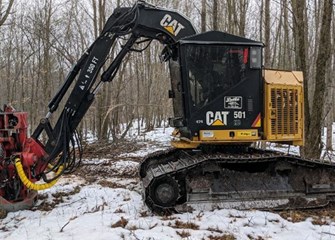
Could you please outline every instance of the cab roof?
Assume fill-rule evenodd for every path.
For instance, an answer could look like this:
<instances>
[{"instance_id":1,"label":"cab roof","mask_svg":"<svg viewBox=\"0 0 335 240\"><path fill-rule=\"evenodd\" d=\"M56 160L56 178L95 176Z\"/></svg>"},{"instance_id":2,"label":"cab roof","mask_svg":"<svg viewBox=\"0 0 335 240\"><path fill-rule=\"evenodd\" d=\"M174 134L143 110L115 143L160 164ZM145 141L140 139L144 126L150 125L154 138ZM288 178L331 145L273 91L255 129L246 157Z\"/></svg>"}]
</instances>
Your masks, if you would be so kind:
<instances>
[{"instance_id":1,"label":"cab roof","mask_svg":"<svg viewBox=\"0 0 335 240\"><path fill-rule=\"evenodd\" d=\"M180 44L217 44L238 45L243 45L262 46L263 48L264 44L263 43L242 37L226 33L227 32L215 31L211 31L203 33L202 33L186 37L180 40Z\"/></svg>"}]
</instances>

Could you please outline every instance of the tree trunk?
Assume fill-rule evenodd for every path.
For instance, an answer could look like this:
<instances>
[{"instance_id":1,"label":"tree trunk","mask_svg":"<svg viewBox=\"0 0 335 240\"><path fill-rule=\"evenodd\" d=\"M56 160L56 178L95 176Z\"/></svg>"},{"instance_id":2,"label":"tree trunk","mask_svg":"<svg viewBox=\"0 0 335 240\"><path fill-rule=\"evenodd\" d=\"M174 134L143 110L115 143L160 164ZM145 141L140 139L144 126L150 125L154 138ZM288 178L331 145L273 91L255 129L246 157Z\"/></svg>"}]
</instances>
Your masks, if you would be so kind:
<instances>
[{"instance_id":1,"label":"tree trunk","mask_svg":"<svg viewBox=\"0 0 335 240\"><path fill-rule=\"evenodd\" d=\"M213 30L218 30L218 2L217 0L213 0Z\"/></svg>"},{"instance_id":2,"label":"tree trunk","mask_svg":"<svg viewBox=\"0 0 335 240\"><path fill-rule=\"evenodd\" d=\"M201 32L205 32L206 30L206 25L207 23L206 18L207 16L206 12L207 14L206 7L206 0L202 0L201 18Z\"/></svg>"},{"instance_id":3,"label":"tree trunk","mask_svg":"<svg viewBox=\"0 0 335 240\"><path fill-rule=\"evenodd\" d=\"M306 136L309 136L310 124L310 118L309 95L309 75L307 67L307 60L306 56L307 48L307 21L305 18L305 12L306 8L305 4L305 0L292 0L291 5L292 3L293 24L294 44L295 42L296 55L295 57L297 69L303 72L304 80L304 129L305 143L306 147L302 148L300 149L303 156L305 155L305 149L312 144L314 141L311 143L309 138Z\"/></svg>"},{"instance_id":4,"label":"tree trunk","mask_svg":"<svg viewBox=\"0 0 335 240\"><path fill-rule=\"evenodd\" d=\"M314 92L312 108L309 131L306 137L306 145L304 151L305 157L312 158L319 158L322 150L321 133L322 127L321 123L324 116L323 112L323 108L325 101L326 72L329 62L331 49L331 30L332 8L333 10L332 0L325 0L324 3L322 21L318 53L316 64L315 92Z\"/></svg>"},{"instance_id":5,"label":"tree trunk","mask_svg":"<svg viewBox=\"0 0 335 240\"><path fill-rule=\"evenodd\" d=\"M265 67L270 67L271 56L270 37L270 30L271 32L270 25L270 0L265 0L264 5L264 40L265 48L264 59L264 63Z\"/></svg>"}]
</instances>

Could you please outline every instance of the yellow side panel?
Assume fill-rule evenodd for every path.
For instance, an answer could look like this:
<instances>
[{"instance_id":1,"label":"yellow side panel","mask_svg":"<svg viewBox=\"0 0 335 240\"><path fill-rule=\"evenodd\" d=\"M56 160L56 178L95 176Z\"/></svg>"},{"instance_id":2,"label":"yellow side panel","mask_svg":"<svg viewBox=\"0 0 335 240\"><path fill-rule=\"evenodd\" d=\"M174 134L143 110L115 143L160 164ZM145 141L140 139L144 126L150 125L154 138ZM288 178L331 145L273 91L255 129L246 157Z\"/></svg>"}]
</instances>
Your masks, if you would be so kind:
<instances>
[{"instance_id":1,"label":"yellow side panel","mask_svg":"<svg viewBox=\"0 0 335 240\"><path fill-rule=\"evenodd\" d=\"M254 141L260 139L260 137L258 134L258 130L256 129L240 129L238 130L200 130L200 141Z\"/></svg>"},{"instance_id":2,"label":"yellow side panel","mask_svg":"<svg viewBox=\"0 0 335 240\"><path fill-rule=\"evenodd\" d=\"M271 72L265 72L265 117L264 115L265 130L264 134L266 140L277 142L290 142L296 145L303 145L303 131L304 133L303 124L304 119L303 108L303 94L302 75L298 72L293 72L269 71ZM288 82L284 81L287 76ZM296 79L296 81L292 80Z\"/></svg>"}]
</instances>

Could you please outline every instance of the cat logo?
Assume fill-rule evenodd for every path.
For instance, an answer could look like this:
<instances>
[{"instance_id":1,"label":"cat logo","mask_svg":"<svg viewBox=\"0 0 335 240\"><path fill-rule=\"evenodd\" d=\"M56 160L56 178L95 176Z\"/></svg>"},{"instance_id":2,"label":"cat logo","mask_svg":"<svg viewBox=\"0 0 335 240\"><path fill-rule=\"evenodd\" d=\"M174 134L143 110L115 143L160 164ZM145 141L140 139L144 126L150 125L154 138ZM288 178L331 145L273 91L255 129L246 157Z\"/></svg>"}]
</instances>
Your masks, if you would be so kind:
<instances>
[{"instance_id":1,"label":"cat logo","mask_svg":"<svg viewBox=\"0 0 335 240\"><path fill-rule=\"evenodd\" d=\"M227 125L227 117L229 113L230 112L224 111L216 111L215 113L211 111L208 111L206 114L206 124L209 126L223 126Z\"/></svg>"},{"instance_id":2,"label":"cat logo","mask_svg":"<svg viewBox=\"0 0 335 240\"><path fill-rule=\"evenodd\" d=\"M182 24L177 21L178 20L172 19L172 17L168 14L166 14L162 19L160 22L160 25L170 33L175 36L177 36L181 30L185 28Z\"/></svg>"}]
</instances>

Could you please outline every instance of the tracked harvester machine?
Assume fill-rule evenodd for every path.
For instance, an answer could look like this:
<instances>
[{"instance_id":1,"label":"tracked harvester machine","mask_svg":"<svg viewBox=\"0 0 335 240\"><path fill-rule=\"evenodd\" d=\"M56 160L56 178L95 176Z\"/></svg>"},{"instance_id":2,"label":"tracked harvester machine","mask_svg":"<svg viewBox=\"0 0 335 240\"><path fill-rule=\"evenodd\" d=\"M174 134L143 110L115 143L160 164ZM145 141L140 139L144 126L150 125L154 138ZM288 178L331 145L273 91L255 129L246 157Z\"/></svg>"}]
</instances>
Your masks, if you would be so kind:
<instances>
[{"instance_id":1,"label":"tracked harvester machine","mask_svg":"<svg viewBox=\"0 0 335 240\"><path fill-rule=\"evenodd\" d=\"M207 32L182 39L178 43L178 58L170 61L170 65L173 101L175 117L170 120L170 124L175 127L174 135L176 140L172 141L173 149L146 157L141 166L140 173L145 189L145 200L148 206L157 211L187 210L200 204L201 208L206 207L260 208L264 209L311 208L325 205L332 200L335 192L334 180L335 180L333 163L306 159L296 156L278 152L258 149L251 147L255 142L266 141L299 146L303 145L303 77L301 72L293 71L266 70L262 68L262 43L221 32Z\"/></svg>"},{"instance_id":2,"label":"tracked harvester machine","mask_svg":"<svg viewBox=\"0 0 335 240\"><path fill-rule=\"evenodd\" d=\"M139 52L143 50L135 46L157 40L165 46L161 55L162 60L169 62L171 79L171 89L169 95L173 102L174 117L170 119L170 125L175 128L171 149L149 155L140 164L139 175L142 182L144 202L154 211L160 213L168 213L177 210L187 210L189 206L209 203L221 207L254 208L300 208L322 206L332 200L335 193L335 178L333 163L304 159L297 156L253 148L252 144L262 141L282 143L292 145L303 145L303 78L301 72L272 70L265 70L262 66L263 43L222 32L214 31L198 34L190 22L184 17L176 12L156 7L139 0L132 8L117 8L107 22L101 34L77 62L48 106L48 112L31 136L27 137L27 113L16 111L7 105L0 114L0 207L8 211L12 211L32 207L38 191L52 186L63 173L72 172L80 165L81 149L76 132L76 128L92 103L101 85L113 80L124 57L131 51ZM49 120L72 85L73 87L57 121L53 127ZM108 61L109 51L114 43L127 39L114 59ZM47 142L41 142L41 136L44 131ZM104 64L106 70L100 75L98 74ZM49 172L55 172L55 177L50 177ZM46 183L37 183L40 179ZM80 151L77 155L74 150Z\"/></svg>"}]
</instances>

